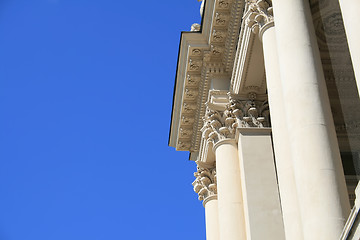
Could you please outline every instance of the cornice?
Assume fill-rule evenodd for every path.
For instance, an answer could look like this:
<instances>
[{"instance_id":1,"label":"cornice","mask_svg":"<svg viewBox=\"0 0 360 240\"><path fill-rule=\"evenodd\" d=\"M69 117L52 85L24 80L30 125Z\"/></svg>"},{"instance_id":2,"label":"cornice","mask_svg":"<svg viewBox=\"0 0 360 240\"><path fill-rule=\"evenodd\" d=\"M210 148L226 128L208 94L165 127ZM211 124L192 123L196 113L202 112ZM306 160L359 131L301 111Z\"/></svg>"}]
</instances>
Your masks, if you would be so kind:
<instances>
[{"instance_id":1,"label":"cornice","mask_svg":"<svg viewBox=\"0 0 360 240\"><path fill-rule=\"evenodd\" d=\"M196 31L196 27L192 27L195 31L182 33L180 43L176 82L174 93L174 97L171 127L170 132L169 145L174 147L178 150L194 152L199 151L201 138L202 117L205 112L205 103L207 99L210 86L210 78L217 76L225 76L230 79L232 70L241 20L245 2L242 0L206 0L203 13L201 31Z\"/></svg>"}]
</instances>

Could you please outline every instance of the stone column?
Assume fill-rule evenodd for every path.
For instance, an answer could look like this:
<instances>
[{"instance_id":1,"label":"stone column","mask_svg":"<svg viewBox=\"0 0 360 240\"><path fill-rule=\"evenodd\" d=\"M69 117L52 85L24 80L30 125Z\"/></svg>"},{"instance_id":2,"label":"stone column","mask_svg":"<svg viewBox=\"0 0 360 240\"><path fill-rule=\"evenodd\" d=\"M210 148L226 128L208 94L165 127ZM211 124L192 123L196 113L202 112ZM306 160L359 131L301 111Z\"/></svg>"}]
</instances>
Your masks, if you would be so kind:
<instances>
[{"instance_id":1,"label":"stone column","mask_svg":"<svg viewBox=\"0 0 360 240\"><path fill-rule=\"evenodd\" d=\"M217 190L216 181L216 171L215 167L211 168L202 167L202 163L198 161L197 165L198 163L197 172L193 173L196 178L192 185L194 186L194 190L199 196L199 200L202 201L203 199L203 205L205 209L206 227L206 240L219 240L219 233L218 210Z\"/></svg>"},{"instance_id":2,"label":"stone column","mask_svg":"<svg viewBox=\"0 0 360 240\"><path fill-rule=\"evenodd\" d=\"M360 34L359 30L360 16L360 1L356 0L339 0L341 10L345 29L349 48L353 66L355 76L357 84L358 90L360 93Z\"/></svg>"},{"instance_id":3,"label":"stone column","mask_svg":"<svg viewBox=\"0 0 360 240\"><path fill-rule=\"evenodd\" d=\"M280 78L280 70L277 51L275 31L273 17L272 5L265 1L249 2L245 16L248 26L252 28L254 33L258 34L263 44L264 61L265 65L267 87L268 91L268 97L271 113L271 120L274 150L277 174L283 220L286 239L299 240L303 240L300 211L299 207L293 167L291 160L291 156L290 145L288 135L288 129L285 119L284 121L285 110L281 79Z\"/></svg>"},{"instance_id":4,"label":"stone column","mask_svg":"<svg viewBox=\"0 0 360 240\"><path fill-rule=\"evenodd\" d=\"M350 208L338 145L323 72L308 1L304 0L273 0L275 26L281 77L285 103L286 120L289 131L289 138L292 154L292 158L301 214L303 231L305 240L314 239L334 240L339 238Z\"/></svg>"},{"instance_id":5,"label":"stone column","mask_svg":"<svg viewBox=\"0 0 360 240\"><path fill-rule=\"evenodd\" d=\"M244 220L244 213L240 177L240 173L237 146L234 137L235 130L233 126L235 119L229 118L223 113L217 111L211 110L208 108L203 129L203 136L214 143L214 149L216 157L217 183L218 187L219 228L221 240L245 240L246 236Z\"/></svg>"},{"instance_id":6,"label":"stone column","mask_svg":"<svg viewBox=\"0 0 360 240\"><path fill-rule=\"evenodd\" d=\"M242 185L242 192L244 201L245 219L248 240L276 239L279 240L285 239L285 235L281 210L278 187L276 176L271 137L271 128L269 128L269 110L267 100L258 100L255 93L250 93L247 100L243 100L244 96L234 96L230 95L230 103L227 107L227 111L237 119L238 143L238 151L240 163L240 173ZM266 95L261 97L266 99ZM236 97L241 99L234 99Z\"/></svg>"}]
</instances>

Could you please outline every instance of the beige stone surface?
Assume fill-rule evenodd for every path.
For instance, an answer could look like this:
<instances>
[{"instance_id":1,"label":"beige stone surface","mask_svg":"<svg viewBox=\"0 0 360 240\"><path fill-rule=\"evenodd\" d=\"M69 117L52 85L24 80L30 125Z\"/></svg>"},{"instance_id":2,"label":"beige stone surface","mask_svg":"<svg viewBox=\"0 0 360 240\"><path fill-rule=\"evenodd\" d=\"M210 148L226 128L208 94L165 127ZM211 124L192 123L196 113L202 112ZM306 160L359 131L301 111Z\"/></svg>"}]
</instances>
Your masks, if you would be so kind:
<instances>
[{"instance_id":1,"label":"beige stone surface","mask_svg":"<svg viewBox=\"0 0 360 240\"><path fill-rule=\"evenodd\" d=\"M244 210L240 178L240 172L238 155L236 143L234 139L229 139L225 140L222 140L215 145L217 176L218 174L218 191L219 219L220 239L235 240L245 240L246 239L244 216Z\"/></svg>"},{"instance_id":2,"label":"beige stone surface","mask_svg":"<svg viewBox=\"0 0 360 240\"><path fill-rule=\"evenodd\" d=\"M239 128L238 145L238 150L240 166L243 200L244 198L245 219L247 230L247 240L276 239L280 240L285 239L281 209L275 169L271 137L271 130L268 128Z\"/></svg>"},{"instance_id":3,"label":"beige stone surface","mask_svg":"<svg viewBox=\"0 0 360 240\"><path fill-rule=\"evenodd\" d=\"M279 0L273 2L277 44L278 48L281 77L285 101L286 119L289 129L289 138L291 145L292 156L295 172L295 177L304 232L304 239L338 239L349 211L349 204L341 162L340 155L322 68L311 18L309 4L305 1L299 0L293 1Z\"/></svg>"},{"instance_id":4,"label":"beige stone surface","mask_svg":"<svg viewBox=\"0 0 360 240\"><path fill-rule=\"evenodd\" d=\"M350 24L359 18L359 3L352 0L206 0L201 5L202 25L193 23L191 32L183 32L181 38L175 88L169 145L181 151L190 151L190 160L196 161L198 165L193 186L205 208L207 240L232 240L252 239L323 240L339 239L350 211L347 186L352 196L357 181L360 177L360 110L360 102L354 75L359 79L359 35L356 24ZM342 160L353 173L345 178ZM347 224L345 228L358 231ZM355 216L354 209L348 219Z\"/></svg>"},{"instance_id":5,"label":"beige stone surface","mask_svg":"<svg viewBox=\"0 0 360 240\"><path fill-rule=\"evenodd\" d=\"M272 27L263 32L262 39L264 51L265 67L267 79L268 96L271 114L273 141L277 174L282 210L285 234L287 239L298 240L303 239L302 225L295 181L293 163L290 161L291 157L290 144L288 136L289 132L285 119L286 114L280 76L280 67L278 61L277 47L276 44L275 28Z\"/></svg>"}]
</instances>

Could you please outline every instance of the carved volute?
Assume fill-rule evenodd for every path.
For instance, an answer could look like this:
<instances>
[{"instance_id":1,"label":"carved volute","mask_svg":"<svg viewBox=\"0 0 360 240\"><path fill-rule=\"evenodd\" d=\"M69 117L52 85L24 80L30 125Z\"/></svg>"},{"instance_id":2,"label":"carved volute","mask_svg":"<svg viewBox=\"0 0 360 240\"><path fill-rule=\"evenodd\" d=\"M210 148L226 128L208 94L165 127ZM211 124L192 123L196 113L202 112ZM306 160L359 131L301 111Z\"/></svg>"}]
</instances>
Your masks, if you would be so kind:
<instances>
[{"instance_id":1,"label":"carved volute","mask_svg":"<svg viewBox=\"0 0 360 240\"><path fill-rule=\"evenodd\" d=\"M247 0L246 5L246 13L244 14L244 18L248 27L252 28L253 32L256 34L260 32L261 33L267 28L272 26L274 25L273 14L272 1L270 0Z\"/></svg>"},{"instance_id":2,"label":"carved volute","mask_svg":"<svg viewBox=\"0 0 360 240\"><path fill-rule=\"evenodd\" d=\"M229 103L226 107L225 111L227 115L231 115L235 117L237 121L236 127L240 128L250 128L254 127L257 128L270 127L269 106L267 100L263 101L264 100L256 100L256 94L251 92L248 96L249 100L241 100L237 99L229 94Z\"/></svg>"},{"instance_id":3,"label":"carved volute","mask_svg":"<svg viewBox=\"0 0 360 240\"><path fill-rule=\"evenodd\" d=\"M217 194L216 175L216 169L214 168L207 168L203 167L198 164L197 169L197 171L193 174L196 178L194 182L192 184L194 188L194 191L198 194L198 198L200 201L204 200L209 197Z\"/></svg>"},{"instance_id":4,"label":"carved volute","mask_svg":"<svg viewBox=\"0 0 360 240\"><path fill-rule=\"evenodd\" d=\"M247 100L237 99L229 93L229 102L226 106L224 111L212 109L211 105L208 105L204 120L203 128L201 129L203 138L213 142L214 144L223 139L233 139L235 136L236 128L259 128L270 127L269 106L267 100L256 100L256 93L250 93Z\"/></svg>"}]
</instances>

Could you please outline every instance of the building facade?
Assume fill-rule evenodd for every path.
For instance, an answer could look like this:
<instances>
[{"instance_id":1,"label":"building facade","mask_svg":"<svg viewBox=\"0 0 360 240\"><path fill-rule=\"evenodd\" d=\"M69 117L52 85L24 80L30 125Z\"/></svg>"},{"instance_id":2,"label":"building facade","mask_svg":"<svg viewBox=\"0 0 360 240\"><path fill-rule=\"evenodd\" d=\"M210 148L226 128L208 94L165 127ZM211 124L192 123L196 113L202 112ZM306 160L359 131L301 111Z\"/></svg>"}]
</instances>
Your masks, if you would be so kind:
<instances>
[{"instance_id":1,"label":"building facade","mask_svg":"<svg viewBox=\"0 0 360 240\"><path fill-rule=\"evenodd\" d=\"M207 240L282 240L328 240L344 238L345 232L352 228L345 224L357 210L355 202L355 188L360 177L360 103L358 89L360 82L360 29L360 0L205 0L201 6L202 24L192 24L190 32L182 32L181 36L175 85L169 145L180 151L189 151L189 158L197 163L193 186L205 208Z\"/></svg>"}]
</instances>

